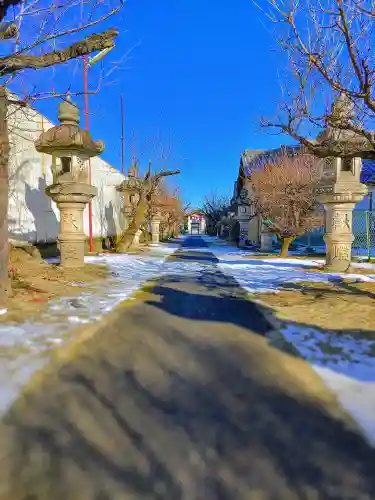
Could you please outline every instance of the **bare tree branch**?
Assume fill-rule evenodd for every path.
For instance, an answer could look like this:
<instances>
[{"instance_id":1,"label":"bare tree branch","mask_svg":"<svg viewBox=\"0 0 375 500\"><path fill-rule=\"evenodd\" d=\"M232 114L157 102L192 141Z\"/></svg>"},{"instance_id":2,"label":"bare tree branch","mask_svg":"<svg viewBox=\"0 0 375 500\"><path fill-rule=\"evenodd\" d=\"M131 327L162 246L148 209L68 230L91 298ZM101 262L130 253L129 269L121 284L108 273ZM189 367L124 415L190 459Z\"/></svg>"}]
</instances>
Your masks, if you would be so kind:
<instances>
[{"instance_id":1,"label":"bare tree branch","mask_svg":"<svg viewBox=\"0 0 375 500\"><path fill-rule=\"evenodd\" d=\"M40 69L64 63L72 59L105 49L114 47L114 40L119 31L115 29L111 29L99 34L90 35L83 40L73 44L60 51L55 51L43 54L39 56L25 55L14 55L0 59L0 76L10 73L26 69Z\"/></svg>"},{"instance_id":2,"label":"bare tree branch","mask_svg":"<svg viewBox=\"0 0 375 500\"><path fill-rule=\"evenodd\" d=\"M373 0L354 0L347 2L340 0L310 0L303 2L296 0L287 3L282 0L266 0L261 4L254 2L274 26L276 42L288 58L290 70L285 79L287 90L283 87L283 101L280 106L278 119L263 120L263 125L289 135L321 157L327 153L335 154L339 152L338 145L326 143L321 147L309 138L314 132L316 136L328 126L352 132L362 137L363 141L361 148L354 151L364 158L375 158L375 135L370 128L374 124L375 112L375 60L373 50L375 35L375 10ZM344 95L352 104L355 111L355 119L342 125L333 123L329 104L338 93ZM327 97L326 104L322 99L323 95Z\"/></svg>"}]
</instances>

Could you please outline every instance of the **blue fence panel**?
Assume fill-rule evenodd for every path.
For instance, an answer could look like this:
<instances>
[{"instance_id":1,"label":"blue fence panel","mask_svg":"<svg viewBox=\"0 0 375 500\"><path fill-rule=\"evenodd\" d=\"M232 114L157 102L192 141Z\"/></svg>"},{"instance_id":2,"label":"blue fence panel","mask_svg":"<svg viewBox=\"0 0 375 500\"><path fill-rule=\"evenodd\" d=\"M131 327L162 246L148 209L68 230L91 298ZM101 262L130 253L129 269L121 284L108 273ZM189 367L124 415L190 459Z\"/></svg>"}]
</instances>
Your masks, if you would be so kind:
<instances>
[{"instance_id":1,"label":"blue fence panel","mask_svg":"<svg viewBox=\"0 0 375 500\"><path fill-rule=\"evenodd\" d=\"M375 257L375 211L369 211L353 210L353 233L354 239L352 247L352 255L355 257ZM324 248L325 245L323 237L325 231L324 226L313 230L296 239L296 243L313 247Z\"/></svg>"},{"instance_id":2,"label":"blue fence panel","mask_svg":"<svg viewBox=\"0 0 375 500\"><path fill-rule=\"evenodd\" d=\"M352 256L371 257L375 257L375 211L359 211L355 210L353 213L353 231L354 239L352 247Z\"/></svg>"}]
</instances>

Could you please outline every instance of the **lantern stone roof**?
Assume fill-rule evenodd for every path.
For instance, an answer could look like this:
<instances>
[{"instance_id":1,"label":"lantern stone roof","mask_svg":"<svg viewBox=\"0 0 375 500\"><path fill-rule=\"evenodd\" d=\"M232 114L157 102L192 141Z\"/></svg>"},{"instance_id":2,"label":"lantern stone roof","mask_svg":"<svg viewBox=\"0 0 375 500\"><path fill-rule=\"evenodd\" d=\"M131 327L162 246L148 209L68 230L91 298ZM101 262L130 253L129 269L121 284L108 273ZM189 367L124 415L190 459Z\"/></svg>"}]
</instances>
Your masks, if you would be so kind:
<instances>
[{"instance_id":1,"label":"lantern stone roof","mask_svg":"<svg viewBox=\"0 0 375 500\"><path fill-rule=\"evenodd\" d=\"M77 106L68 98L64 101L60 102L58 108L58 118L61 124L53 127L42 133L35 143L35 147L38 152L50 154L62 152L70 152L78 156L91 157L97 156L104 151L104 143L101 141L94 141L89 131L79 128L79 112Z\"/></svg>"}]
</instances>

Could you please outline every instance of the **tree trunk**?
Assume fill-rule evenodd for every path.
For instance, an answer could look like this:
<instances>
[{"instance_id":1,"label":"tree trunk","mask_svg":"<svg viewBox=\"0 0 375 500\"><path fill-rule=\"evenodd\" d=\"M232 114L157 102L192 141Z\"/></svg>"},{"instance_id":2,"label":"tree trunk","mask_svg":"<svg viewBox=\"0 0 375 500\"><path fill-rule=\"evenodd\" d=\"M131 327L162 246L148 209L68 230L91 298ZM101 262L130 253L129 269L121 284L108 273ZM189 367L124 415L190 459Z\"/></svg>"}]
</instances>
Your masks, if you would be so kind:
<instances>
[{"instance_id":1,"label":"tree trunk","mask_svg":"<svg viewBox=\"0 0 375 500\"><path fill-rule=\"evenodd\" d=\"M7 109L8 105L6 89L0 85L0 309L4 308L6 304L8 292L8 261L9 257L8 242L8 202L9 180L8 166L9 156L9 139L7 123Z\"/></svg>"},{"instance_id":2,"label":"tree trunk","mask_svg":"<svg viewBox=\"0 0 375 500\"><path fill-rule=\"evenodd\" d=\"M118 241L116 245L116 251L121 252L126 252L131 246L133 242L135 234L141 227L144 222L147 205L147 202L145 198L145 194L141 193L139 201L136 209L136 213L128 228L123 232Z\"/></svg>"},{"instance_id":3,"label":"tree trunk","mask_svg":"<svg viewBox=\"0 0 375 500\"><path fill-rule=\"evenodd\" d=\"M281 257L285 257L288 255L288 251L291 244L295 238L293 237L286 237L282 238L282 245L281 249L280 254Z\"/></svg>"}]
</instances>

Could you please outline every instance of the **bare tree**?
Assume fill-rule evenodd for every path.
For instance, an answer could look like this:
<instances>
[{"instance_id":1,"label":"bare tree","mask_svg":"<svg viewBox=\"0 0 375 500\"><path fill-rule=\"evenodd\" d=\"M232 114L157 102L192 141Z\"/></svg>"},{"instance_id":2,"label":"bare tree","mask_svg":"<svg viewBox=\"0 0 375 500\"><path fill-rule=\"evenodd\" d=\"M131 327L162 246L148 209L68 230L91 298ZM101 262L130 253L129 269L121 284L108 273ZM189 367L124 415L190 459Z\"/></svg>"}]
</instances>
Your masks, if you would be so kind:
<instances>
[{"instance_id":1,"label":"bare tree","mask_svg":"<svg viewBox=\"0 0 375 500\"><path fill-rule=\"evenodd\" d=\"M212 192L204 198L203 206L202 211L205 215L209 226L216 227L221 218L223 214L230 206L230 197L225 195L221 195L216 192Z\"/></svg>"},{"instance_id":2,"label":"bare tree","mask_svg":"<svg viewBox=\"0 0 375 500\"><path fill-rule=\"evenodd\" d=\"M161 234L165 237L176 237L179 232L179 226L183 220L185 214L183 204L180 198L178 189L171 190L163 181L158 190L159 205L162 219L161 221L160 228Z\"/></svg>"},{"instance_id":3,"label":"bare tree","mask_svg":"<svg viewBox=\"0 0 375 500\"><path fill-rule=\"evenodd\" d=\"M10 18L0 25L0 39L3 49L0 59L0 237L0 305L5 305L8 287L8 227L7 220L9 175L8 171L9 155L9 134L8 123L11 113L20 106L26 106L37 99L61 96L71 93L83 93L74 90L66 78L59 79L52 73L42 77L37 70L56 67L64 64L64 70L72 74L72 60L100 51L108 51L114 47L114 41L119 32L115 29L109 29L100 33L93 32L100 23L107 20L121 9L123 0L116 0L107 4L100 0L85 1L81 0L70 0L63 2L36 0L25 0L21 2L14 0L1 3L0 18ZM65 42L63 47L59 47L61 42Z\"/></svg>"},{"instance_id":4,"label":"bare tree","mask_svg":"<svg viewBox=\"0 0 375 500\"><path fill-rule=\"evenodd\" d=\"M286 256L290 245L295 238L314 228L322 226L322 210L315 196L315 187L321 176L320 162L311 155L300 153L294 156L290 156L285 153L281 153L280 157L257 167L251 173L251 180L258 212L268 226L278 237L282 241L281 256Z\"/></svg>"},{"instance_id":5,"label":"bare tree","mask_svg":"<svg viewBox=\"0 0 375 500\"><path fill-rule=\"evenodd\" d=\"M359 156L366 158L375 159L375 132L370 130L374 123L375 111L375 58L374 54L375 22L375 4L373 0L352 0L345 2L341 0L309 0L302 2L295 0L288 2L280 0L253 1L274 25L274 35L279 47L289 58L289 71L282 77L282 102L276 119L262 119L262 126L271 127L289 135L320 157L337 156ZM357 146L346 150L340 139L340 135L334 134L316 143L314 139L327 125L337 130L351 133L357 140ZM341 94L341 106L332 107L333 98Z\"/></svg>"},{"instance_id":6,"label":"bare tree","mask_svg":"<svg viewBox=\"0 0 375 500\"><path fill-rule=\"evenodd\" d=\"M153 203L153 198L157 192L161 182L166 177L179 174L180 170L163 170L152 175L150 165L148 170L143 178L130 178L122 183L119 187L119 191L123 191L128 190L134 193L135 199L131 221L128 227L122 234L117 241L116 250L120 252L126 252L131 246L134 240L135 235L140 228L146 223L151 214Z\"/></svg>"}]
</instances>

